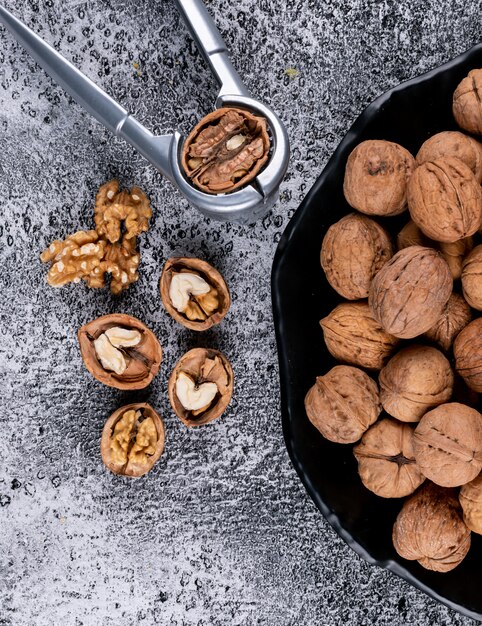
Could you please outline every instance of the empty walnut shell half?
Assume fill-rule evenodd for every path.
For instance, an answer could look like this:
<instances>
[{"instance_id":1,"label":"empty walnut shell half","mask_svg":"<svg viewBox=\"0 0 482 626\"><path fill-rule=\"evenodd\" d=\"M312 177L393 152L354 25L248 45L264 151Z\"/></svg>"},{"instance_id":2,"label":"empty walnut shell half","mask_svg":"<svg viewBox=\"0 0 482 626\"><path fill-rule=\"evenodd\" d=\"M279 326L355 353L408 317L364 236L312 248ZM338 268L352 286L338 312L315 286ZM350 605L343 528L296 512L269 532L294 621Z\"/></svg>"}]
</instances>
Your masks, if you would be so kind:
<instances>
[{"instance_id":1,"label":"empty walnut shell half","mask_svg":"<svg viewBox=\"0 0 482 626\"><path fill-rule=\"evenodd\" d=\"M392 246L388 233L376 222L367 216L353 213L344 217L329 228L323 240L320 257L321 265L330 284L340 295L350 300L356 300L367 297L370 283L377 272L391 257L393 253Z\"/></svg>"},{"instance_id":2,"label":"empty walnut shell half","mask_svg":"<svg viewBox=\"0 0 482 626\"><path fill-rule=\"evenodd\" d=\"M479 534L482 534L482 474L462 487L459 495L459 499L463 512L463 518L465 523L469 529Z\"/></svg>"},{"instance_id":3,"label":"empty walnut shell half","mask_svg":"<svg viewBox=\"0 0 482 626\"><path fill-rule=\"evenodd\" d=\"M461 508L454 490L441 488L430 483L425 483L418 491L406 500L394 524L392 537L395 549L400 556L408 560L417 560L424 568L439 572L447 572L458 566L468 553L471 543L471 533L463 521Z\"/></svg>"},{"instance_id":4,"label":"empty walnut shell half","mask_svg":"<svg viewBox=\"0 0 482 626\"><path fill-rule=\"evenodd\" d=\"M103 429L101 440L101 454L103 462L109 470L116 474L132 477L139 477L149 472L160 457L164 450L165 434L163 421L153 408L148 403L139 403L124 406L115 411L106 422Z\"/></svg>"},{"instance_id":5,"label":"empty walnut shell half","mask_svg":"<svg viewBox=\"0 0 482 626\"><path fill-rule=\"evenodd\" d=\"M246 185L255 178L269 158L270 141L267 129L267 122L265 118L254 115L247 110L236 108L219 108L203 118L194 128L185 141L182 152L182 166L186 175L196 187L207 193L218 194L230 192Z\"/></svg>"},{"instance_id":6,"label":"empty walnut shell half","mask_svg":"<svg viewBox=\"0 0 482 626\"><path fill-rule=\"evenodd\" d=\"M448 265L438 252L430 248L418 246L412 246L399 251L375 276L370 287L368 302L374 318L379 322L386 332L403 339L413 338L423 333L433 326L439 318L452 292L453 281Z\"/></svg>"},{"instance_id":7,"label":"empty walnut shell half","mask_svg":"<svg viewBox=\"0 0 482 626\"><path fill-rule=\"evenodd\" d=\"M202 425L217 419L226 409L231 399L233 390L234 378L232 367L227 358L220 352L213 349L195 348L186 353L178 362L171 374L168 385L169 400L175 413L184 424L189 427Z\"/></svg>"},{"instance_id":8,"label":"empty walnut shell half","mask_svg":"<svg viewBox=\"0 0 482 626\"><path fill-rule=\"evenodd\" d=\"M472 317L471 309L463 297L456 293L452 293L444 308L440 317L434 325L425 334L426 338L437 343L446 351L450 349L455 339L462 329L471 321Z\"/></svg>"},{"instance_id":9,"label":"empty walnut shell half","mask_svg":"<svg viewBox=\"0 0 482 626\"><path fill-rule=\"evenodd\" d=\"M455 91L453 97L453 104L452 108L455 119L458 125L469 132L477 134L482 134L482 69L475 69L470 71L466 77L460 82Z\"/></svg>"},{"instance_id":10,"label":"empty walnut shell half","mask_svg":"<svg viewBox=\"0 0 482 626\"><path fill-rule=\"evenodd\" d=\"M440 351L432 347L417 345L412 345L395 354L381 371L379 378L381 402L386 412L392 416L404 422L418 422L427 411L432 408L448 401L452 394L454 382L454 376L448 360Z\"/></svg>"},{"instance_id":11,"label":"empty walnut shell half","mask_svg":"<svg viewBox=\"0 0 482 626\"><path fill-rule=\"evenodd\" d=\"M463 404L452 402L438 406L424 415L415 429L414 438L414 447L415 457L423 474L433 482L443 487L454 487L462 485L474 479L482 469L482 415L476 410Z\"/></svg>"},{"instance_id":12,"label":"empty walnut shell half","mask_svg":"<svg viewBox=\"0 0 482 626\"><path fill-rule=\"evenodd\" d=\"M78 338L84 363L89 372L98 380L106 385L124 390L144 389L151 381L158 372L162 358L162 348L154 333L149 329L138 319L125 314L113 314L100 317L81 327L78 332Z\"/></svg>"},{"instance_id":13,"label":"empty walnut shell half","mask_svg":"<svg viewBox=\"0 0 482 626\"><path fill-rule=\"evenodd\" d=\"M477 318L464 327L455 339L453 348L455 360L456 371L461 375L468 387L477 392L482 394L482 318Z\"/></svg>"},{"instance_id":14,"label":"empty walnut shell half","mask_svg":"<svg viewBox=\"0 0 482 626\"><path fill-rule=\"evenodd\" d=\"M482 312L482 245L478 245L464 260L461 275L463 293L466 300L470 306Z\"/></svg>"},{"instance_id":15,"label":"empty walnut shell half","mask_svg":"<svg viewBox=\"0 0 482 626\"><path fill-rule=\"evenodd\" d=\"M409 181L407 191L408 202L411 218L427 236L437 241L450 243L469 236L477 232L481 222L482 208L482 192L479 184L469 167L458 159L451 157L424 162L416 168Z\"/></svg>"},{"instance_id":16,"label":"empty walnut shell half","mask_svg":"<svg viewBox=\"0 0 482 626\"><path fill-rule=\"evenodd\" d=\"M482 182L482 145L475 139L465 134L458 131L443 131L432 136L424 142L416 156L416 161L418 165L428 161L433 161L440 158L451 157L457 158L468 166L479 183Z\"/></svg>"},{"instance_id":17,"label":"empty walnut shell half","mask_svg":"<svg viewBox=\"0 0 482 626\"><path fill-rule=\"evenodd\" d=\"M354 454L358 462L358 470L362 481L365 487L379 496L386 498L395 498L407 496L412 493L421 485L425 478L421 473L416 463L413 452L413 428L407 424L403 424L388 418L376 423L365 432L360 443L354 449Z\"/></svg>"},{"instance_id":18,"label":"empty walnut shell half","mask_svg":"<svg viewBox=\"0 0 482 626\"><path fill-rule=\"evenodd\" d=\"M203 331L219 323L229 310L231 303L229 290L221 274L208 263L200 259L185 257L175 257L170 259L165 263L160 280L160 288L162 301L169 314L179 323L192 330Z\"/></svg>"},{"instance_id":19,"label":"empty walnut shell half","mask_svg":"<svg viewBox=\"0 0 482 626\"><path fill-rule=\"evenodd\" d=\"M352 443L358 441L362 435L377 419L381 411L377 383L363 371L355 367L339 365L334 367L326 375L317 377L316 381L305 397L305 408L310 421L326 439L338 443Z\"/></svg>"}]
</instances>

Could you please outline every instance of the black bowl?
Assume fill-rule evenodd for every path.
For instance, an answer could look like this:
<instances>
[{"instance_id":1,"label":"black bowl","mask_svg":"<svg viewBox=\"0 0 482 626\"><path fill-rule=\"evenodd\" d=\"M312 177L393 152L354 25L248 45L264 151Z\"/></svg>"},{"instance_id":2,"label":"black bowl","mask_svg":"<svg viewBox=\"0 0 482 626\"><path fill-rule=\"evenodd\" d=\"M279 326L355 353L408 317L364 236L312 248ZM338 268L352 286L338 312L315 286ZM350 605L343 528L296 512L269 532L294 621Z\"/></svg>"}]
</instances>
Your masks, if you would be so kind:
<instances>
[{"instance_id":1,"label":"black bowl","mask_svg":"<svg viewBox=\"0 0 482 626\"><path fill-rule=\"evenodd\" d=\"M393 523L402 505L401 499L387 500L376 496L365 488L360 481L351 446L335 444L325 440L311 424L306 416L303 401L316 376L327 372L336 363L324 344L319 320L330 312L342 299L328 284L320 267L319 256L322 239L329 226L351 211L343 195L343 176L348 155L357 144L366 139L385 139L399 143L415 154L425 139L438 132L457 128L451 113L452 95L457 85L471 69L482 67L482 44L435 70L404 83L375 100L354 123L292 219L282 237L275 256L272 274L272 295L280 368L283 429L286 443L293 464L308 492L321 512L342 538L363 558L395 573L431 596L466 615L482 621L482 571L481 567L482 537L472 533L472 547L462 564L448 574L428 571L415 562L402 559L394 550L391 537ZM381 221L394 234L407 219L406 215Z\"/></svg>"}]
</instances>

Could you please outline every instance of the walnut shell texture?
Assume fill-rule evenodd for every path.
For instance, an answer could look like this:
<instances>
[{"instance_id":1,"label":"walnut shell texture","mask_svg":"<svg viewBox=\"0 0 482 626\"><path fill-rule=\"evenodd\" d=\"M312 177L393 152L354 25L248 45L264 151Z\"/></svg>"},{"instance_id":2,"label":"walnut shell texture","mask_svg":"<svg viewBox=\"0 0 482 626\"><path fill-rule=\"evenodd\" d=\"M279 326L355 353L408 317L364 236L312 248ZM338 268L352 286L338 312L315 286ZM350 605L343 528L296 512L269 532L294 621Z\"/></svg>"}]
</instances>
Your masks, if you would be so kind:
<instances>
[{"instance_id":1,"label":"walnut shell texture","mask_svg":"<svg viewBox=\"0 0 482 626\"><path fill-rule=\"evenodd\" d=\"M326 317L320 321L326 345L330 353L338 360L347 363L370 369L380 369L390 357L398 343L398 339L386 332L374 318L367 303L363 301L341 303Z\"/></svg>"},{"instance_id":2,"label":"walnut shell texture","mask_svg":"<svg viewBox=\"0 0 482 626\"><path fill-rule=\"evenodd\" d=\"M419 345L411 345L394 355L379 374L380 396L383 407L388 414L404 422L418 422L427 411L432 408L448 401L452 394L454 382L454 376L447 358L436 348Z\"/></svg>"},{"instance_id":3,"label":"walnut shell texture","mask_svg":"<svg viewBox=\"0 0 482 626\"><path fill-rule=\"evenodd\" d=\"M432 136L423 143L416 156L417 166L428 161L433 161L440 158L451 157L457 158L468 166L480 184L482 181L482 145L472 137L458 131L443 131Z\"/></svg>"},{"instance_id":4,"label":"walnut shell texture","mask_svg":"<svg viewBox=\"0 0 482 626\"><path fill-rule=\"evenodd\" d=\"M398 144L382 140L367 140L356 146L349 156L346 167L343 187L346 200L352 207L365 214L390 216L400 214L406 209L407 201L406 191L407 183L415 165L414 157L404 148Z\"/></svg>"},{"instance_id":5,"label":"walnut shell texture","mask_svg":"<svg viewBox=\"0 0 482 626\"><path fill-rule=\"evenodd\" d=\"M463 518L465 523L469 529L479 534L482 534L482 474L462 487L459 494L459 498L463 511Z\"/></svg>"},{"instance_id":6,"label":"walnut shell texture","mask_svg":"<svg viewBox=\"0 0 482 626\"><path fill-rule=\"evenodd\" d=\"M463 521L461 509L454 490L444 489L430 483L425 483L418 491L406 500L395 522L392 535L394 547L399 555L408 560L417 560L424 568L439 572L447 572L458 566L468 553L471 543L471 533Z\"/></svg>"},{"instance_id":7,"label":"walnut shell texture","mask_svg":"<svg viewBox=\"0 0 482 626\"><path fill-rule=\"evenodd\" d=\"M354 454L358 462L358 470L362 481L365 487L379 496L386 498L395 498L407 496L415 491L425 480L416 463L413 452L413 428L409 425L387 418L376 423L365 432L360 443L354 449Z\"/></svg>"},{"instance_id":8,"label":"walnut shell texture","mask_svg":"<svg viewBox=\"0 0 482 626\"><path fill-rule=\"evenodd\" d=\"M418 246L431 247L434 242L427 237L423 233L413 220L409 220L405 226L400 231L397 236L397 249L401 250L408 247L417 245Z\"/></svg>"},{"instance_id":9,"label":"walnut shell texture","mask_svg":"<svg viewBox=\"0 0 482 626\"><path fill-rule=\"evenodd\" d=\"M469 236L477 232L481 222L482 210L482 192L479 184L469 167L458 159L451 157L423 163L416 168L408 183L407 192L408 204L411 218L427 236L437 241L450 243Z\"/></svg>"},{"instance_id":10,"label":"walnut shell texture","mask_svg":"<svg viewBox=\"0 0 482 626\"><path fill-rule=\"evenodd\" d=\"M420 421L415 430L414 437L414 446L415 458L423 474L434 483L444 487L456 487L464 484L474 479L482 469L482 415L476 410L463 404L452 402L441 405L425 414Z\"/></svg>"},{"instance_id":11,"label":"walnut shell texture","mask_svg":"<svg viewBox=\"0 0 482 626\"><path fill-rule=\"evenodd\" d=\"M433 326L441 315L452 291L453 282L449 267L439 253L432 249L419 246L411 246L400 251L382 268L374 278L370 287L368 302L374 318L379 322L386 332L403 339L412 338L423 333Z\"/></svg>"},{"instance_id":12,"label":"walnut shell texture","mask_svg":"<svg viewBox=\"0 0 482 626\"><path fill-rule=\"evenodd\" d=\"M452 109L456 121L459 126L471 133L478 134L482 134L482 69L475 69L470 71L466 77L461 81L454 92Z\"/></svg>"},{"instance_id":13,"label":"walnut shell texture","mask_svg":"<svg viewBox=\"0 0 482 626\"><path fill-rule=\"evenodd\" d=\"M461 375L468 387L477 392L482 394L482 318L477 318L464 327L456 338L453 347L456 371Z\"/></svg>"},{"instance_id":14,"label":"walnut shell texture","mask_svg":"<svg viewBox=\"0 0 482 626\"><path fill-rule=\"evenodd\" d=\"M442 314L435 324L427 331L424 336L431 341L438 343L446 352L451 348L456 337L460 332L472 319L472 313L470 308L465 299L460 295L456 293L452 293L443 310Z\"/></svg>"},{"instance_id":15,"label":"walnut shell texture","mask_svg":"<svg viewBox=\"0 0 482 626\"><path fill-rule=\"evenodd\" d=\"M461 278L465 256L469 254L473 247L473 240L472 235L463 239L461 239L455 242L447 243L441 242L436 246L449 266L453 279L457 280Z\"/></svg>"},{"instance_id":16,"label":"walnut shell texture","mask_svg":"<svg viewBox=\"0 0 482 626\"><path fill-rule=\"evenodd\" d=\"M369 286L374 276L379 270L393 255L392 245L388 233L375 221L363 215L353 213L344 217L329 228L323 240L320 257L321 265L330 284L340 295L349 300L355 300L368 297Z\"/></svg>"},{"instance_id":17,"label":"walnut shell texture","mask_svg":"<svg viewBox=\"0 0 482 626\"><path fill-rule=\"evenodd\" d=\"M461 275L463 293L466 300L470 306L482 312L482 245L478 245L472 251L464 260Z\"/></svg>"},{"instance_id":18,"label":"walnut shell texture","mask_svg":"<svg viewBox=\"0 0 482 626\"><path fill-rule=\"evenodd\" d=\"M358 441L362 435L377 419L381 411L377 383L360 369L349 366L339 365L334 367L326 375L317 377L316 381L305 397L305 408L310 421L326 439L338 443L352 443Z\"/></svg>"}]
</instances>

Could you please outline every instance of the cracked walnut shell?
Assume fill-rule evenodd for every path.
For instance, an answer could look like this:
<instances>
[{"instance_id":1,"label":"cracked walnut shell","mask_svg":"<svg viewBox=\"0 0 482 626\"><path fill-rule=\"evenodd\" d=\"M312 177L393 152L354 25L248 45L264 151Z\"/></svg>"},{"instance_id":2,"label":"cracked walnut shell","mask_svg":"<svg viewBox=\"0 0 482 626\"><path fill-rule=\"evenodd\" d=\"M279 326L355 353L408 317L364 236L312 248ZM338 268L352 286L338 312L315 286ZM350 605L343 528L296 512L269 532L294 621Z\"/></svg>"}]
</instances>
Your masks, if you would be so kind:
<instances>
[{"instance_id":1,"label":"cracked walnut shell","mask_svg":"<svg viewBox=\"0 0 482 626\"><path fill-rule=\"evenodd\" d=\"M428 339L437 343L446 351L450 349L455 339L462 329L471 321L472 317L471 309L464 298L460 295L456 293L452 293L444 308L441 316L437 321L424 335Z\"/></svg>"},{"instance_id":2,"label":"cracked walnut shell","mask_svg":"<svg viewBox=\"0 0 482 626\"><path fill-rule=\"evenodd\" d=\"M465 523L470 530L479 534L482 534L482 474L462 487L459 494L459 499L463 512L463 518Z\"/></svg>"},{"instance_id":3,"label":"cracked walnut shell","mask_svg":"<svg viewBox=\"0 0 482 626\"><path fill-rule=\"evenodd\" d=\"M425 479L416 463L413 452L413 428L407 424L403 424L392 419L386 418L376 423L365 432L360 443L353 450L358 463L358 472L365 487L379 496L386 498L397 498L406 496L412 493L422 484Z\"/></svg>"},{"instance_id":4,"label":"cracked walnut shell","mask_svg":"<svg viewBox=\"0 0 482 626\"><path fill-rule=\"evenodd\" d=\"M468 387L477 392L482 394L482 318L477 318L464 327L456 338L454 342L453 350L454 354L456 371L461 375Z\"/></svg>"},{"instance_id":5,"label":"cracked walnut shell","mask_svg":"<svg viewBox=\"0 0 482 626\"><path fill-rule=\"evenodd\" d=\"M244 109L224 107L216 110L204 117L195 127L187 138L183 146L181 163L185 173L195 186L207 193L214 194L228 193L248 184L255 178L268 159L270 144L266 119L255 115Z\"/></svg>"},{"instance_id":6,"label":"cracked walnut shell","mask_svg":"<svg viewBox=\"0 0 482 626\"><path fill-rule=\"evenodd\" d=\"M229 310L231 302L229 290L221 274L207 262L196 258L182 257L175 257L170 259L165 263L160 280L160 288L162 301L169 314L179 323L192 330L203 331L219 323Z\"/></svg>"},{"instance_id":7,"label":"cracked walnut shell","mask_svg":"<svg viewBox=\"0 0 482 626\"><path fill-rule=\"evenodd\" d=\"M408 560L417 560L424 568L439 572L447 572L458 566L468 553L471 543L471 533L463 521L461 509L454 490L441 488L430 483L426 483L414 494L406 500L394 524L392 538L395 549L400 556Z\"/></svg>"},{"instance_id":8,"label":"cracked walnut shell","mask_svg":"<svg viewBox=\"0 0 482 626\"><path fill-rule=\"evenodd\" d=\"M429 480L443 487L456 487L464 484L474 479L482 469L482 415L476 410L463 404L452 402L441 405L425 414L420 421L415 430L414 439L414 447L415 457L422 472Z\"/></svg>"},{"instance_id":9,"label":"cracked walnut shell","mask_svg":"<svg viewBox=\"0 0 482 626\"><path fill-rule=\"evenodd\" d=\"M101 441L101 453L102 459L107 468L114 473L130 477L140 477L149 472L160 457L164 450L165 434L163 421L150 405L146 403L139 403L124 406L115 411L106 422L103 429Z\"/></svg>"},{"instance_id":10,"label":"cracked walnut shell","mask_svg":"<svg viewBox=\"0 0 482 626\"><path fill-rule=\"evenodd\" d=\"M475 309L482 311L482 245L478 245L465 259L463 263L461 278L464 297L468 304Z\"/></svg>"},{"instance_id":11,"label":"cracked walnut shell","mask_svg":"<svg viewBox=\"0 0 482 626\"><path fill-rule=\"evenodd\" d=\"M406 193L408 180L415 165L415 161L412 155L403 147L395 143L382 140L369 140L361 143L352 151L348 158L346 168L343 188L345 197L350 206L365 214L390 216L400 214L406 209L407 201Z\"/></svg>"},{"instance_id":12,"label":"cracked walnut shell","mask_svg":"<svg viewBox=\"0 0 482 626\"><path fill-rule=\"evenodd\" d=\"M349 300L355 300L367 297L371 281L380 268L390 259L393 254L392 245L388 233L377 222L366 216L353 213L344 217L329 228L323 240L320 257L321 265L330 284L340 295Z\"/></svg>"},{"instance_id":13,"label":"cracked walnut shell","mask_svg":"<svg viewBox=\"0 0 482 626\"><path fill-rule=\"evenodd\" d=\"M468 166L480 184L482 181L482 145L475 139L465 134L458 131L443 131L432 136L424 142L416 156L416 162L419 165L427 161L433 161L440 158L451 157L457 158Z\"/></svg>"},{"instance_id":14,"label":"cracked walnut shell","mask_svg":"<svg viewBox=\"0 0 482 626\"><path fill-rule=\"evenodd\" d=\"M106 385L125 390L143 389L149 384L158 372L162 358L162 348L153 332L146 327L140 320L125 314L113 314L100 317L81 327L78 332L78 338L84 363L89 372L98 380Z\"/></svg>"},{"instance_id":15,"label":"cracked walnut shell","mask_svg":"<svg viewBox=\"0 0 482 626\"><path fill-rule=\"evenodd\" d=\"M439 318L452 292L453 281L448 265L438 252L430 248L418 246L411 246L400 251L378 272L371 284L368 303L373 316L388 333L403 339L412 338L423 333L431 328Z\"/></svg>"},{"instance_id":16,"label":"cracked walnut shell","mask_svg":"<svg viewBox=\"0 0 482 626\"><path fill-rule=\"evenodd\" d=\"M231 399L233 390L234 378L232 367L228 360L221 352L211 349L195 348L183 355L176 365L170 376L168 386L169 399L174 412L185 425L189 427L202 425L217 419L226 409Z\"/></svg>"},{"instance_id":17,"label":"cracked walnut shell","mask_svg":"<svg viewBox=\"0 0 482 626\"><path fill-rule=\"evenodd\" d=\"M377 419L381 411L377 383L363 371L355 367L340 365L333 367L326 375L317 377L314 386L308 391L304 402L307 415L310 421L326 439L338 443L352 443L358 441L363 434Z\"/></svg>"},{"instance_id":18,"label":"cracked walnut shell","mask_svg":"<svg viewBox=\"0 0 482 626\"><path fill-rule=\"evenodd\" d=\"M466 77L459 83L453 95L453 102L452 106L453 114L458 125L469 132L477 134L482 134L482 69L475 69L470 71Z\"/></svg>"}]
</instances>

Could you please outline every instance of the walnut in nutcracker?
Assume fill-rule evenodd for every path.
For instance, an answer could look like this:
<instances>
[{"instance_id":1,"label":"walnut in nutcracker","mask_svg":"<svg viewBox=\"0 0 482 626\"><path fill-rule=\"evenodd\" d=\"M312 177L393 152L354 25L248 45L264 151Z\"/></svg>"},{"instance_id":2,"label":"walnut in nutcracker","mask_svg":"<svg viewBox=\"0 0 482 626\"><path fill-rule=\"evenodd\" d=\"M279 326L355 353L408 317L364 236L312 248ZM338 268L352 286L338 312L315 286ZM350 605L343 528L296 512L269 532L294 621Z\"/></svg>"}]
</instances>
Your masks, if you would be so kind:
<instances>
[{"instance_id":1,"label":"walnut in nutcracker","mask_svg":"<svg viewBox=\"0 0 482 626\"><path fill-rule=\"evenodd\" d=\"M456 496L455 490L442 488L427 482L414 494L406 500L394 524L392 536L395 549L400 556L408 560L415 560L426 569L441 572L447 572L458 566L468 553L471 543L471 533L463 521L461 508Z\"/></svg>"},{"instance_id":2,"label":"walnut in nutcracker","mask_svg":"<svg viewBox=\"0 0 482 626\"><path fill-rule=\"evenodd\" d=\"M482 473L472 481L463 486L462 487L459 494L459 499L463 512L463 518L465 523L470 530L479 534L482 534Z\"/></svg>"},{"instance_id":3,"label":"walnut in nutcracker","mask_svg":"<svg viewBox=\"0 0 482 626\"><path fill-rule=\"evenodd\" d=\"M415 163L413 156L403 147L395 143L382 140L368 140L359 144L349 155L346 167L343 187L346 200L352 207L365 214L390 216L400 214L406 209L407 201L407 183L413 170Z\"/></svg>"},{"instance_id":4,"label":"walnut in nutcracker","mask_svg":"<svg viewBox=\"0 0 482 626\"><path fill-rule=\"evenodd\" d=\"M452 293L444 308L440 317L437 322L423 335L428 339L439 344L446 352L451 348L454 341L457 336L464 327L468 325L472 318L471 310L465 299L460 295L456 293Z\"/></svg>"},{"instance_id":5,"label":"walnut in nutcracker","mask_svg":"<svg viewBox=\"0 0 482 626\"><path fill-rule=\"evenodd\" d=\"M416 463L413 452L413 428L407 424L403 424L387 417L371 426L364 434L361 441L353 450L358 463L358 472L365 487L379 496L386 498L397 498L406 496L412 493L422 484L425 479Z\"/></svg>"},{"instance_id":6,"label":"walnut in nutcracker","mask_svg":"<svg viewBox=\"0 0 482 626\"><path fill-rule=\"evenodd\" d=\"M84 363L89 372L98 380L106 385L125 390L143 389L149 384L158 372L162 358L162 348L153 332L149 329L139 320L131 316L123 314L112 314L100 317L81 327L78 332L78 338Z\"/></svg>"},{"instance_id":7,"label":"walnut in nutcracker","mask_svg":"<svg viewBox=\"0 0 482 626\"><path fill-rule=\"evenodd\" d=\"M482 312L482 245L478 245L464 260L461 276L463 293L466 300L470 306Z\"/></svg>"},{"instance_id":8,"label":"walnut in nutcracker","mask_svg":"<svg viewBox=\"0 0 482 626\"><path fill-rule=\"evenodd\" d=\"M379 374L380 396L383 407L388 414L403 422L418 422L427 411L432 408L448 401L452 394L454 383L454 376L448 360L440 351L433 347L418 345L411 345L394 355Z\"/></svg>"},{"instance_id":9,"label":"walnut in nutcracker","mask_svg":"<svg viewBox=\"0 0 482 626\"><path fill-rule=\"evenodd\" d=\"M470 71L466 77L461 81L454 92L452 109L456 121L460 127L471 133L478 134L482 134L482 69L475 69Z\"/></svg>"},{"instance_id":10,"label":"walnut in nutcracker","mask_svg":"<svg viewBox=\"0 0 482 626\"><path fill-rule=\"evenodd\" d=\"M433 161L440 158L451 157L457 158L468 166L480 184L482 181L482 145L475 139L465 134L458 131L443 131L432 136L424 142L416 156L417 166L428 161Z\"/></svg>"},{"instance_id":11,"label":"walnut in nutcracker","mask_svg":"<svg viewBox=\"0 0 482 626\"><path fill-rule=\"evenodd\" d=\"M370 283L377 272L391 257L393 253L392 246L389 235L377 222L363 215L353 213L344 217L329 228L323 240L320 257L321 265L330 284L340 295L350 300L355 300L367 297Z\"/></svg>"},{"instance_id":12,"label":"walnut in nutcracker","mask_svg":"<svg viewBox=\"0 0 482 626\"><path fill-rule=\"evenodd\" d=\"M231 399L234 381L233 370L228 360L221 352L212 349L196 348L186 353L178 362L171 374L168 385L169 400L174 411L181 421L188 427L200 426L216 419L225 411Z\"/></svg>"},{"instance_id":13,"label":"walnut in nutcracker","mask_svg":"<svg viewBox=\"0 0 482 626\"><path fill-rule=\"evenodd\" d=\"M423 333L433 326L440 317L452 291L453 280L448 265L438 252L430 248L419 246L412 246L399 251L375 276L370 287L368 303L374 319L378 321L386 332L403 339L413 338Z\"/></svg>"},{"instance_id":14,"label":"walnut in nutcracker","mask_svg":"<svg viewBox=\"0 0 482 626\"><path fill-rule=\"evenodd\" d=\"M471 322L461 330L454 342L453 351L454 353L456 370L461 376L469 388L478 393L482 393L482 318L477 318Z\"/></svg>"},{"instance_id":15,"label":"walnut in nutcracker","mask_svg":"<svg viewBox=\"0 0 482 626\"><path fill-rule=\"evenodd\" d=\"M349 366L340 365L334 367L326 375L317 377L316 381L305 397L305 407L308 418L325 438L336 443L352 443L358 441L362 435L377 419L381 411L377 383L360 369Z\"/></svg>"},{"instance_id":16,"label":"walnut in nutcracker","mask_svg":"<svg viewBox=\"0 0 482 626\"><path fill-rule=\"evenodd\" d=\"M106 422L103 429L101 441L101 453L102 459L107 468L115 474L131 477L139 477L148 473L161 456L164 450L165 434L163 421L154 409L148 403L138 403L124 406L115 411Z\"/></svg>"}]
</instances>

